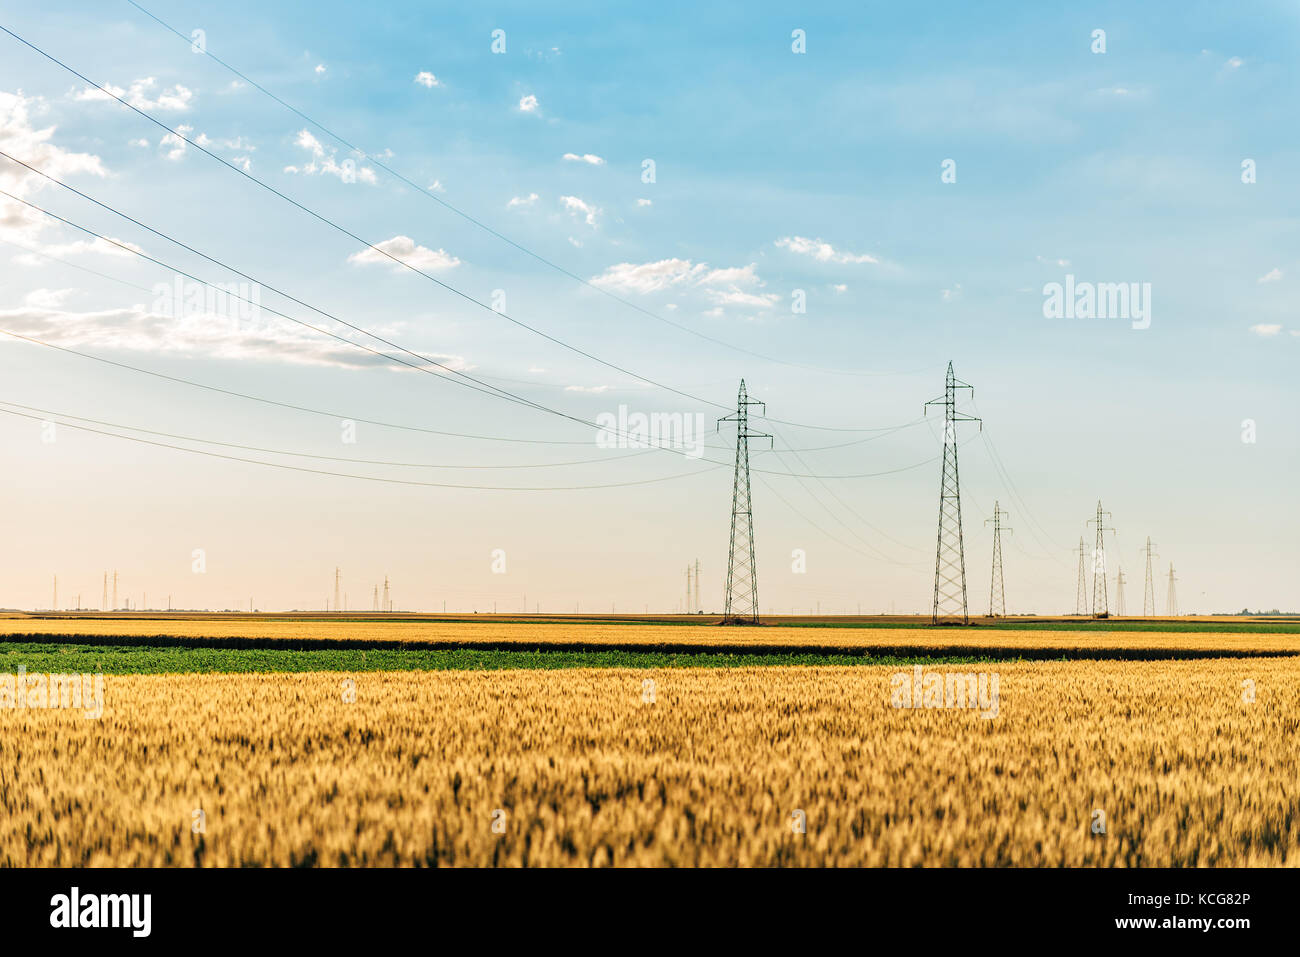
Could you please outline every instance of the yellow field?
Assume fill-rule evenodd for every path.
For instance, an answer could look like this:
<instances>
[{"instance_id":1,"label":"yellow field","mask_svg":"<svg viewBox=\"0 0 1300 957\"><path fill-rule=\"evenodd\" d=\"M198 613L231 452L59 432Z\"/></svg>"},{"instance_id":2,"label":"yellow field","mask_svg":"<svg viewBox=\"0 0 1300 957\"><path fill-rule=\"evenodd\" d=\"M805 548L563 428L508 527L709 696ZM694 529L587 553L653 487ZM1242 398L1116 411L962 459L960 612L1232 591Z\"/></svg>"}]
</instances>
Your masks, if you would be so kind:
<instances>
[{"instance_id":1,"label":"yellow field","mask_svg":"<svg viewBox=\"0 0 1300 957\"><path fill-rule=\"evenodd\" d=\"M1300 660L975 664L999 673L998 716L989 720L970 710L910 710L891 707L890 667L376 673L355 675L355 703L343 701L341 674L107 677L104 717L91 721L72 711L0 710L0 863L9 865L480 864L585 865L1300 865ZM193 811L206 813L206 834L192 834ZM806 834L791 828L796 810L806 815ZM1097 810L1105 814L1105 834L1092 833ZM1254 703L1242 700L1245 680L1254 681ZM653 704L643 699L646 678L655 681Z\"/></svg>"},{"instance_id":2,"label":"yellow field","mask_svg":"<svg viewBox=\"0 0 1300 957\"><path fill-rule=\"evenodd\" d=\"M429 622L425 621L361 622L321 620L293 621L254 619L168 619L24 618L0 619L0 635L30 634L37 635L173 636L177 637L358 640L404 642L473 642L518 643L536 647L556 643L726 646L742 650L747 645L852 647L1113 649L1130 648L1243 651L1264 650L1300 652L1300 635L1237 632L1226 626L1221 633L1180 632L1020 630L992 628L876 628L763 626L758 628L682 625L472 621Z\"/></svg>"}]
</instances>

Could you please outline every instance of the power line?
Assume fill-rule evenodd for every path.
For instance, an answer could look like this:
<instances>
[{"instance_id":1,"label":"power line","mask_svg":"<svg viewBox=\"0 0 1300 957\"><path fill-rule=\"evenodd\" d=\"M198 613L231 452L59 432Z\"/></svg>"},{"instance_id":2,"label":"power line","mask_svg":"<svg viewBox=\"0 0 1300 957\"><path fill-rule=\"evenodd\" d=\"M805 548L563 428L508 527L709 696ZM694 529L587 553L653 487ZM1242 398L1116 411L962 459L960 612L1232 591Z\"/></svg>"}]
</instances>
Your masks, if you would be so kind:
<instances>
[{"instance_id":1,"label":"power line","mask_svg":"<svg viewBox=\"0 0 1300 957\"><path fill-rule=\"evenodd\" d=\"M27 47L174 137L213 159L240 176L254 183L310 216L405 269L415 273L453 294L536 335L592 361L647 384L718 409L729 409L725 405L711 401L641 375L617 364L601 358L507 314L373 244L326 216L297 201L280 190L220 156L211 150L82 74L66 63L0 24L0 29ZM869 431L858 428L824 426L769 418L773 422L794 427L836 432L854 432Z\"/></svg>"},{"instance_id":2,"label":"power line","mask_svg":"<svg viewBox=\"0 0 1300 957\"><path fill-rule=\"evenodd\" d=\"M3 26L0 30L127 108L251 182L259 186L308 215L396 264L428 280L441 288L550 342L622 374L689 399L722 409L727 406L694 395L641 375L617 364L601 358L509 315L394 255L324 215L299 202L280 190L220 156L189 137L82 74L61 60Z\"/></svg>"},{"instance_id":3,"label":"power line","mask_svg":"<svg viewBox=\"0 0 1300 957\"><path fill-rule=\"evenodd\" d=\"M574 486L537 486L527 487L505 486L490 486L428 482L369 476L310 468L222 454L200 449L194 449L100 430L57 420L45 420L40 417L0 407L0 412L35 421L51 421L60 426L99 435L198 455L298 472L389 484L424 487L493 491L577 491L645 485L703 474L721 466L716 465L691 472L655 478L616 483Z\"/></svg>"},{"instance_id":4,"label":"power line","mask_svg":"<svg viewBox=\"0 0 1300 957\"><path fill-rule=\"evenodd\" d=\"M331 129L290 104L204 47L204 55L354 153L444 208L541 263L592 290L644 315L689 334L740 353L782 365L847 376L887 376L899 373L886 373L830 369L797 363L762 354L708 335L662 316L580 276L568 269L526 247L442 198L430 192ZM192 47L192 38L182 33L133 0L127 0L132 6Z\"/></svg>"},{"instance_id":5,"label":"power line","mask_svg":"<svg viewBox=\"0 0 1300 957\"><path fill-rule=\"evenodd\" d=\"M621 455L564 462L536 463L525 465L452 465L380 460L368 460L342 456L332 456L259 447L160 431L29 406L6 400L0 400L0 404L48 416L56 416L102 426L161 437L262 453L345 463L391 467L466 470L507 470L558 467L604 463L647 454L654 449L646 449Z\"/></svg>"}]
</instances>

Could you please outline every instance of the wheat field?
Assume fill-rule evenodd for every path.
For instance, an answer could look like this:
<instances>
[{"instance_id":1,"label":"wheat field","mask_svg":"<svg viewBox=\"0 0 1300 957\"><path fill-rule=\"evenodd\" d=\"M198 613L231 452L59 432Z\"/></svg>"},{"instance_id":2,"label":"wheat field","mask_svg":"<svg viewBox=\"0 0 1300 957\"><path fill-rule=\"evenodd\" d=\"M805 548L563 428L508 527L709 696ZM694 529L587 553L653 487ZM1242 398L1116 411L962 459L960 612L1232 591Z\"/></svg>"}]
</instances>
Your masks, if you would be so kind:
<instances>
[{"instance_id":1,"label":"wheat field","mask_svg":"<svg viewBox=\"0 0 1300 957\"><path fill-rule=\"evenodd\" d=\"M1300 660L1290 659L1157 662L1019 663L950 666L959 671L995 670L999 676L997 717L975 711L895 708L889 667L854 667L466 672L107 676L103 718L90 720L77 711L0 709L0 865L238 866L243 865L1015 865L1196 866L1300 864L1300 754L1294 742L1300 718Z\"/></svg>"}]
</instances>

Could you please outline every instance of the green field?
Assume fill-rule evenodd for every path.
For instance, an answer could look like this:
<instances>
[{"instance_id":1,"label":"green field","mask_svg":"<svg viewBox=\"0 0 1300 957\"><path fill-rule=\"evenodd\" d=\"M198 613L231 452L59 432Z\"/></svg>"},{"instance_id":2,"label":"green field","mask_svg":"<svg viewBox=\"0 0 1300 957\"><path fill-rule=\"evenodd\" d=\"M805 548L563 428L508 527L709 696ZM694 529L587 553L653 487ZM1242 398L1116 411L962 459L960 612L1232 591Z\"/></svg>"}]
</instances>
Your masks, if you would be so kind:
<instances>
[{"instance_id":1,"label":"green field","mask_svg":"<svg viewBox=\"0 0 1300 957\"><path fill-rule=\"evenodd\" d=\"M963 664L995 660L987 657L876 657L860 655L786 654L683 654L666 652L489 650L457 649L439 650L333 649L329 650L231 649L105 645L53 645L49 643L10 642L0 645L0 673L15 673L21 665L29 673L175 674L203 673L411 671L600 668L720 668L803 665L864 665Z\"/></svg>"}]
</instances>

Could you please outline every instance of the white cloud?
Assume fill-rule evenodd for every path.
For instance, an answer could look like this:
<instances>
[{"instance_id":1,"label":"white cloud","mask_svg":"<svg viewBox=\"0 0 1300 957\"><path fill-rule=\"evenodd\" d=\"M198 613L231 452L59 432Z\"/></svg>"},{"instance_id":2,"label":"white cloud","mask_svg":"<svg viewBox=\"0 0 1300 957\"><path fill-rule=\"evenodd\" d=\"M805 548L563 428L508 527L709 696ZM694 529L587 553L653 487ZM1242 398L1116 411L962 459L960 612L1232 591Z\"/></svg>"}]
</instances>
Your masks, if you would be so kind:
<instances>
[{"instance_id":1,"label":"white cloud","mask_svg":"<svg viewBox=\"0 0 1300 957\"><path fill-rule=\"evenodd\" d=\"M1257 279L1257 283L1261 284L1278 281L1282 278L1283 274L1279 268L1274 268Z\"/></svg>"},{"instance_id":2,"label":"white cloud","mask_svg":"<svg viewBox=\"0 0 1300 957\"><path fill-rule=\"evenodd\" d=\"M319 64L314 68L314 72L318 75L322 75L328 70L324 64Z\"/></svg>"},{"instance_id":3,"label":"white cloud","mask_svg":"<svg viewBox=\"0 0 1300 957\"><path fill-rule=\"evenodd\" d=\"M107 83L103 88L87 87L76 93L73 99L83 102L112 100L114 96L143 111L158 112L184 112L190 109L193 98L193 92L180 84L163 89L155 96L153 90L158 84L153 76L134 81L127 90Z\"/></svg>"},{"instance_id":4,"label":"white cloud","mask_svg":"<svg viewBox=\"0 0 1300 957\"><path fill-rule=\"evenodd\" d=\"M373 185L377 183L377 177L372 168L358 164L353 158L346 158L341 162L336 162L337 151L331 147L326 147L312 134L304 128L296 135L295 144L309 152L311 157L307 163L301 166L293 165L284 167L285 173L310 175L317 174L333 175L345 183L358 181Z\"/></svg>"},{"instance_id":5,"label":"white cloud","mask_svg":"<svg viewBox=\"0 0 1300 957\"><path fill-rule=\"evenodd\" d=\"M767 309L772 307L781 297L775 293L767 294L746 292L735 286L725 290L709 289L705 293L708 298L719 306L747 306Z\"/></svg>"},{"instance_id":6,"label":"white cloud","mask_svg":"<svg viewBox=\"0 0 1300 957\"><path fill-rule=\"evenodd\" d=\"M600 209L575 196L560 196L560 202L569 212L575 215L582 215L587 225L596 228L596 219L600 212Z\"/></svg>"},{"instance_id":7,"label":"white cloud","mask_svg":"<svg viewBox=\"0 0 1300 957\"><path fill-rule=\"evenodd\" d=\"M741 267L711 268L706 263L694 263L689 260L675 258L642 264L622 263L608 267L603 274L592 279L592 283L603 288L646 294L676 287L700 287L708 299L716 306L705 315L720 315L722 306L746 306L767 309L780 299L778 295L747 291L741 287L762 287L765 282L756 274L756 263Z\"/></svg>"},{"instance_id":8,"label":"white cloud","mask_svg":"<svg viewBox=\"0 0 1300 957\"><path fill-rule=\"evenodd\" d=\"M103 178L108 173L99 157L94 154L71 152L53 143L56 126L34 129L30 117L44 108L42 99L0 91L0 149L17 156L59 179L75 179L81 173ZM58 258L89 253L123 256L130 254L102 239L84 239L63 243L49 243L43 238L51 231L61 234L62 230L53 220L21 204L0 197L0 238ZM29 197L52 187L48 180L22 167L7 162L0 164L0 188L18 197ZM18 264L37 266L49 261L31 252L26 252L14 258ZM140 248L130 244L125 244L134 250Z\"/></svg>"},{"instance_id":9,"label":"white cloud","mask_svg":"<svg viewBox=\"0 0 1300 957\"><path fill-rule=\"evenodd\" d=\"M421 270L440 270L453 268L461 264L461 260L442 249L433 250L416 244L414 240L406 236L397 236L388 240L375 244L375 248L368 248L350 256L348 262L356 264L387 264L398 270L403 270L402 266L392 260L390 256Z\"/></svg>"},{"instance_id":10,"label":"white cloud","mask_svg":"<svg viewBox=\"0 0 1300 957\"><path fill-rule=\"evenodd\" d=\"M832 287L835 292L841 294L847 291L848 287L847 284L833 284Z\"/></svg>"},{"instance_id":11,"label":"white cloud","mask_svg":"<svg viewBox=\"0 0 1300 957\"><path fill-rule=\"evenodd\" d=\"M601 157L590 153L581 155L573 153L565 153L562 158L567 161L585 163L591 165L598 166L605 165L606 161Z\"/></svg>"},{"instance_id":12,"label":"white cloud","mask_svg":"<svg viewBox=\"0 0 1300 957\"><path fill-rule=\"evenodd\" d=\"M702 264L696 265L687 260L673 258L650 263L634 264L625 262L608 267L604 273L590 280L593 284L601 287L645 294L658 291L681 283L695 281L708 267Z\"/></svg>"},{"instance_id":13,"label":"white cloud","mask_svg":"<svg viewBox=\"0 0 1300 957\"><path fill-rule=\"evenodd\" d=\"M868 254L857 254L838 251L830 244L820 239L811 239L799 236L779 238L774 245L802 255L808 255L821 262L829 262L845 264L879 263L878 259Z\"/></svg>"},{"instance_id":14,"label":"white cloud","mask_svg":"<svg viewBox=\"0 0 1300 957\"><path fill-rule=\"evenodd\" d=\"M427 188L432 192L445 192L445 188L440 180L436 180Z\"/></svg>"},{"instance_id":15,"label":"white cloud","mask_svg":"<svg viewBox=\"0 0 1300 957\"><path fill-rule=\"evenodd\" d=\"M524 207L533 206L539 198L538 193L531 193L526 197L515 196L507 204L507 208Z\"/></svg>"},{"instance_id":16,"label":"white cloud","mask_svg":"<svg viewBox=\"0 0 1300 957\"><path fill-rule=\"evenodd\" d=\"M569 392L574 392L592 394L599 394L608 390L611 387L607 385L595 386L585 386L571 385L565 387L564 391Z\"/></svg>"},{"instance_id":17,"label":"white cloud","mask_svg":"<svg viewBox=\"0 0 1300 957\"><path fill-rule=\"evenodd\" d=\"M62 306L69 296L77 291L73 289L62 289L54 290L43 288L31 290L24 298L25 305L43 309L57 309Z\"/></svg>"},{"instance_id":18,"label":"white cloud","mask_svg":"<svg viewBox=\"0 0 1300 957\"><path fill-rule=\"evenodd\" d=\"M1261 337L1269 337L1276 336L1282 329L1281 324L1258 324L1250 327L1249 331Z\"/></svg>"},{"instance_id":19,"label":"white cloud","mask_svg":"<svg viewBox=\"0 0 1300 957\"><path fill-rule=\"evenodd\" d=\"M639 207L648 207L652 205L652 201L650 199L642 198L638 198L635 204Z\"/></svg>"},{"instance_id":20,"label":"white cloud","mask_svg":"<svg viewBox=\"0 0 1300 957\"><path fill-rule=\"evenodd\" d=\"M534 113L538 111L539 107L538 99L535 95L529 94L521 98L518 105L519 111L527 113Z\"/></svg>"},{"instance_id":21,"label":"white cloud","mask_svg":"<svg viewBox=\"0 0 1300 957\"><path fill-rule=\"evenodd\" d=\"M184 125L176 126L176 132L165 134L159 142L159 148L164 151L163 156L170 161L177 161L182 158L186 151L188 144L186 140L193 131L192 127ZM200 137L200 140L205 140L205 137Z\"/></svg>"},{"instance_id":22,"label":"white cloud","mask_svg":"<svg viewBox=\"0 0 1300 957\"><path fill-rule=\"evenodd\" d=\"M764 285L763 281L756 274L756 264L752 263L743 267L722 268L709 270L698 279L698 284L705 285L737 284L742 285Z\"/></svg>"},{"instance_id":23,"label":"white cloud","mask_svg":"<svg viewBox=\"0 0 1300 957\"><path fill-rule=\"evenodd\" d=\"M441 87L443 84L436 77L433 73L426 71L421 71L414 77L414 82L428 88Z\"/></svg>"},{"instance_id":24,"label":"white cloud","mask_svg":"<svg viewBox=\"0 0 1300 957\"><path fill-rule=\"evenodd\" d=\"M151 145L148 140L144 138L138 138L130 141L129 145L142 148L147 148Z\"/></svg>"},{"instance_id":25,"label":"white cloud","mask_svg":"<svg viewBox=\"0 0 1300 957\"><path fill-rule=\"evenodd\" d=\"M1069 259L1062 258L1050 259L1040 255L1035 257L1037 262L1044 265L1049 265L1059 267L1067 267L1071 264Z\"/></svg>"},{"instance_id":26,"label":"white cloud","mask_svg":"<svg viewBox=\"0 0 1300 957\"><path fill-rule=\"evenodd\" d=\"M380 357L306 331L286 320L268 315L237 321L225 315L213 315L206 312L176 316L144 309L141 304L129 308L80 313L30 307L0 312L4 327L20 334L65 347L89 347L106 351L124 351L191 355L205 359L256 360L330 366L353 369L388 368L400 371L402 367ZM429 357L451 368L463 370L470 367L463 357L435 354Z\"/></svg>"},{"instance_id":27,"label":"white cloud","mask_svg":"<svg viewBox=\"0 0 1300 957\"><path fill-rule=\"evenodd\" d=\"M142 253L143 249L136 244L115 238L112 242L99 238L89 240L78 240L65 243L41 245L39 251L47 256L63 259L88 253L124 257L132 256L129 250ZM49 260L31 253L24 253L14 257L14 262L25 265L41 265Z\"/></svg>"},{"instance_id":28,"label":"white cloud","mask_svg":"<svg viewBox=\"0 0 1300 957\"><path fill-rule=\"evenodd\" d=\"M1240 57L1234 56L1229 58L1224 65L1228 68L1234 70L1240 68L1244 62Z\"/></svg>"}]
</instances>

